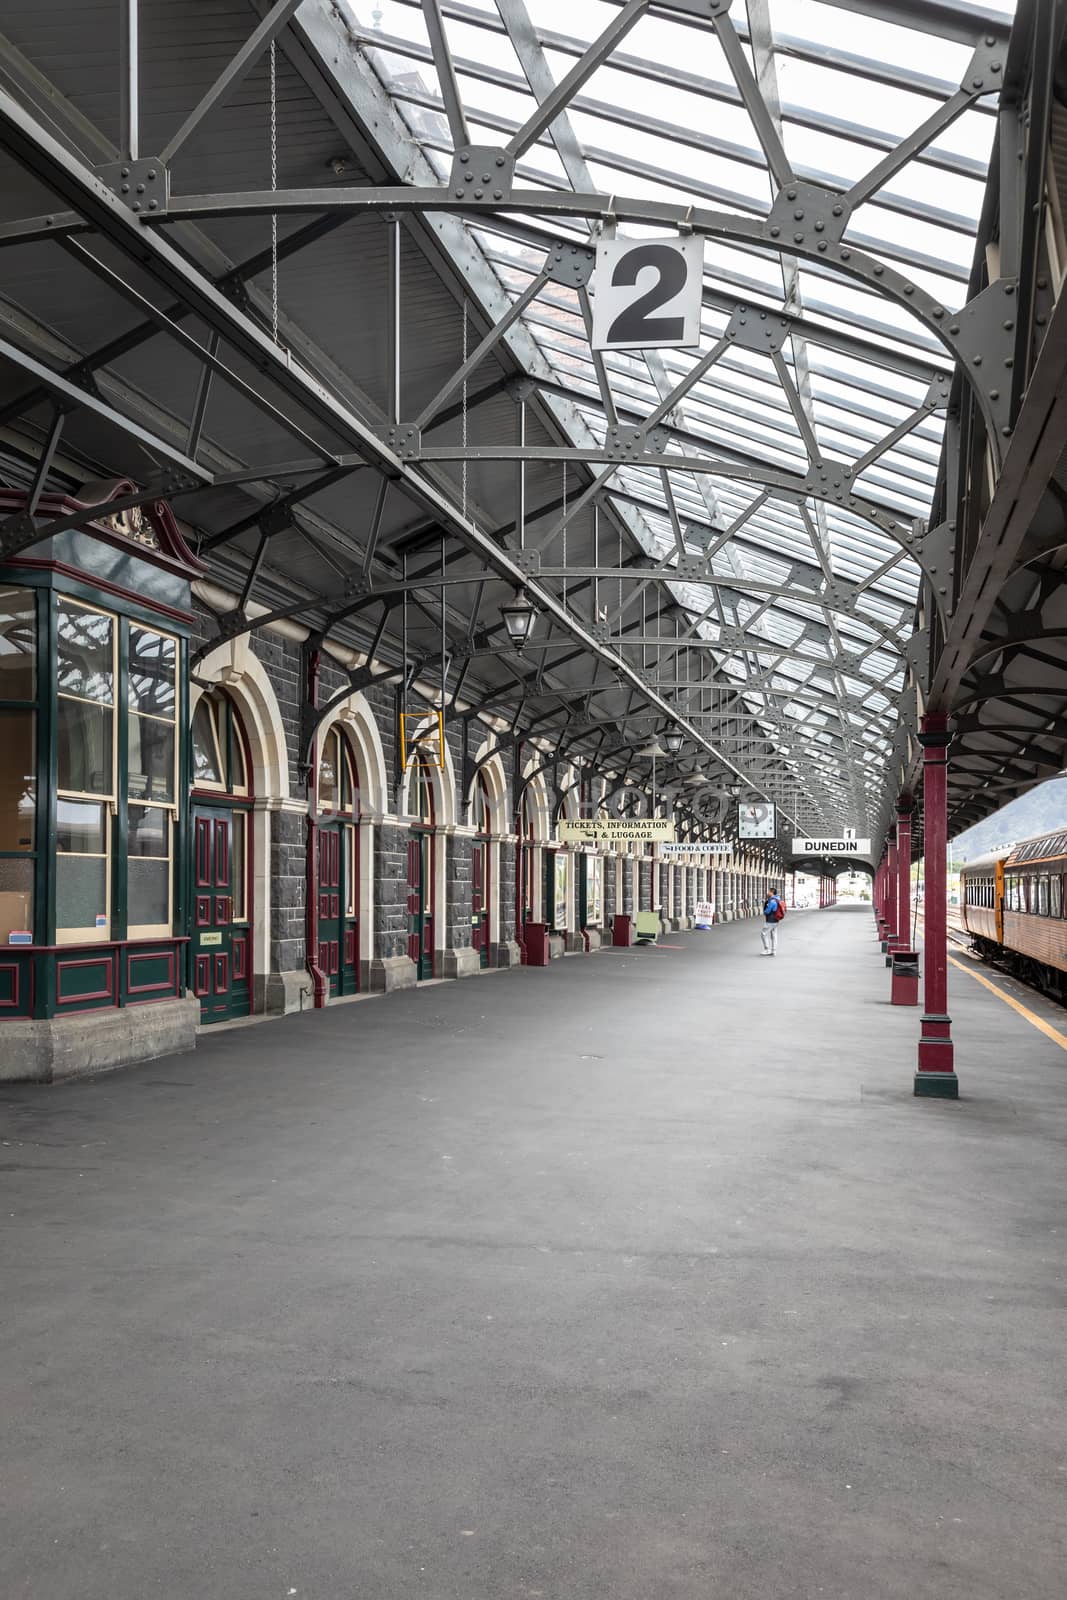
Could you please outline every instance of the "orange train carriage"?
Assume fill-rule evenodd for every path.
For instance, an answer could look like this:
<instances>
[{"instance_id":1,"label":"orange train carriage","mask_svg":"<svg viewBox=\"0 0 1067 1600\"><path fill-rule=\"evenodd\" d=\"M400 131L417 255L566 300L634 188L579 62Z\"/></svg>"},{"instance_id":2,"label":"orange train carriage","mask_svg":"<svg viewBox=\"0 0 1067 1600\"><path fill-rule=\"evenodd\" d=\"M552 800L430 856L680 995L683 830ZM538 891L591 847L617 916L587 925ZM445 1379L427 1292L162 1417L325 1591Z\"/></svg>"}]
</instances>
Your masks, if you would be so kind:
<instances>
[{"instance_id":1,"label":"orange train carriage","mask_svg":"<svg viewBox=\"0 0 1067 1600\"><path fill-rule=\"evenodd\" d=\"M966 863L961 872L961 920L977 954L1067 1003L1067 830L1021 842L1013 847Z\"/></svg>"}]
</instances>

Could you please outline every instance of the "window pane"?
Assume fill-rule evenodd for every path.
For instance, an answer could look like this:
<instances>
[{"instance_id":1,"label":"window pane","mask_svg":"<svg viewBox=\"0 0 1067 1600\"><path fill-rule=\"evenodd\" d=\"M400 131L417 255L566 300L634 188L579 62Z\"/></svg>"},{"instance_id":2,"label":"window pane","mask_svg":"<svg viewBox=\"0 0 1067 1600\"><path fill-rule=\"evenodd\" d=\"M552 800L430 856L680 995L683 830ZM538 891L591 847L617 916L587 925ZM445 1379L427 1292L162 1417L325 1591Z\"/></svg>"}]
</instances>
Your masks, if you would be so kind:
<instances>
[{"instance_id":1,"label":"window pane","mask_svg":"<svg viewBox=\"0 0 1067 1600\"><path fill-rule=\"evenodd\" d=\"M337 809L338 776L336 763L337 753L336 735L331 733L325 742L319 766L318 803L320 811L331 812Z\"/></svg>"},{"instance_id":2,"label":"window pane","mask_svg":"<svg viewBox=\"0 0 1067 1600\"><path fill-rule=\"evenodd\" d=\"M33 878L34 862L29 859L20 860L0 859L0 944L8 945L10 932L33 932Z\"/></svg>"},{"instance_id":3,"label":"window pane","mask_svg":"<svg viewBox=\"0 0 1067 1600\"><path fill-rule=\"evenodd\" d=\"M232 813L232 836L231 843L232 865L232 876L233 920L238 921L243 920L247 917L246 894L246 877L247 823L246 814L236 811Z\"/></svg>"},{"instance_id":4,"label":"window pane","mask_svg":"<svg viewBox=\"0 0 1067 1600\"><path fill-rule=\"evenodd\" d=\"M110 704L114 697L113 664L113 619L61 600L57 609L58 644L57 649L57 678L59 691Z\"/></svg>"},{"instance_id":5,"label":"window pane","mask_svg":"<svg viewBox=\"0 0 1067 1600\"><path fill-rule=\"evenodd\" d=\"M237 722L237 715L234 711L231 715L229 743L230 759L230 772L228 784L229 789L234 792L245 792L247 788L247 778L243 744Z\"/></svg>"},{"instance_id":6,"label":"window pane","mask_svg":"<svg viewBox=\"0 0 1067 1600\"><path fill-rule=\"evenodd\" d=\"M0 851L32 850L34 844L36 783L35 768L35 713L29 710L0 710L0 750L4 751L0 765Z\"/></svg>"},{"instance_id":7,"label":"window pane","mask_svg":"<svg viewBox=\"0 0 1067 1600\"><path fill-rule=\"evenodd\" d=\"M129 719L128 788L130 796L172 801L174 797L175 731L174 724L131 713Z\"/></svg>"},{"instance_id":8,"label":"window pane","mask_svg":"<svg viewBox=\"0 0 1067 1600\"><path fill-rule=\"evenodd\" d=\"M107 850L105 809L101 804L71 800L60 797L57 803L57 820L56 843L57 852L61 854L76 854L105 855Z\"/></svg>"},{"instance_id":9,"label":"window pane","mask_svg":"<svg viewBox=\"0 0 1067 1600\"><path fill-rule=\"evenodd\" d=\"M355 917L357 889L355 869L355 828L347 825L344 830L345 864L345 895L346 903L345 914L349 917Z\"/></svg>"},{"instance_id":10,"label":"window pane","mask_svg":"<svg viewBox=\"0 0 1067 1600\"><path fill-rule=\"evenodd\" d=\"M84 793L107 795L112 793L112 733L113 711L109 706L60 699L58 703L57 738L58 766L58 785L60 789Z\"/></svg>"},{"instance_id":11,"label":"window pane","mask_svg":"<svg viewBox=\"0 0 1067 1600\"><path fill-rule=\"evenodd\" d=\"M171 639L131 623L129 630L129 660L128 703L132 709L155 716L174 719L175 711L175 642Z\"/></svg>"},{"instance_id":12,"label":"window pane","mask_svg":"<svg viewBox=\"0 0 1067 1600\"><path fill-rule=\"evenodd\" d=\"M64 930L106 928L107 923L97 921L107 916L107 861L103 858L87 856L58 856L56 864L56 915L57 927Z\"/></svg>"},{"instance_id":13,"label":"window pane","mask_svg":"<svg viewBox=\"0 0 1067 1600\"><path fill-rule=\"evenodd\" d=\"M0 591L0 700L34 699L35 694L36 614L34 591L1 586Z\"/></svg>"},{"instance_id":14,"label":"window pane","mask_svg":"<svg viewBox=\"0 0 1067 1600\"><path fill-rule=\"evenodd\" d=\"M131 804L127 809L128 823L127 847L129 857L169 858L169 815L162 808Z\"/></svg>"},{"instance_id":15,"label":"window pane","mask_svg":"<svg viewBox=\"0 0 1067 1600\"><path fill-rule=\"evenodd\" d=\"M169 899L170 877L170 861L152 859L145 857L131 857L128 866L128 925L130 929L143 926L156 926L168 924L170 916Z\"/></svg>"},{"instance_id":16,"label":"window pane","mask_svg":"<svg viewBox=\"0 0 1067 1600\"><path fill-rule=\"evenodd\" d=\"M192 746L194 783L223 783L216 742L212 704L205 696L197 702L192 719Z\"/></svg>"}]
</instances>

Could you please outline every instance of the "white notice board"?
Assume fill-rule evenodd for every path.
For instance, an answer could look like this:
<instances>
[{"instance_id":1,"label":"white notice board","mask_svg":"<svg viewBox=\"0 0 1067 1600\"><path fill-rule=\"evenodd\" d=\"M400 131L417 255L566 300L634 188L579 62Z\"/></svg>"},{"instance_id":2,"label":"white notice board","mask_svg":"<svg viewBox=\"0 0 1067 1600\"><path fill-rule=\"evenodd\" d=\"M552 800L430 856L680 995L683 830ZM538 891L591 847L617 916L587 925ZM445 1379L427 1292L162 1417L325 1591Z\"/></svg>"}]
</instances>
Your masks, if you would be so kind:
<instances>
[{"instance_id":1,"label":"white notice board","mask_svg":"<svg viewBox=\"0 0 1067 1600\"><path fill-rule=\"evenodd\" d=\"M690 235L654 239L620 238L598 241L593 281L593 350L601 350L699 347L703 268L703 238Z\"/></svg>"}]
</instances>

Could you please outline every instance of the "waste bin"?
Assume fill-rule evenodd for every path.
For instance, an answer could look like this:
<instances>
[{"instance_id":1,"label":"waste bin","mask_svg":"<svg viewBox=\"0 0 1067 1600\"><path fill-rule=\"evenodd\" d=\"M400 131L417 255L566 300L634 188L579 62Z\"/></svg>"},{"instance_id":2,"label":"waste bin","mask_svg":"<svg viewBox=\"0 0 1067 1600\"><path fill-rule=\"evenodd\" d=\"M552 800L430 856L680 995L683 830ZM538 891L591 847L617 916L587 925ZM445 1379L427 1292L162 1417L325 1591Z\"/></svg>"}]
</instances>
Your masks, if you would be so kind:
<instances>
[{"instance_id":1,"label":"waste bin","mask_svg":"<svg viewBox=\"0 0 1067 1600\"><path fill-rule=\"evenodd\" d=\"M531 966L547 966L550 958L549 949L548 928L546 923L529 921L524 924L523 936L527 954L526 965Z\"/></svg>"},{"instance_id":2,"label":"waste bin","mask_svg":"<svg viewBox=\"0 0 1067 1600\"><path fill-rule=\"evenodd\" d=\"M897 950L892 956L891 1003L895 1005L916 1006L919 1002L919 959L917 951Z\"/></svg>"},{"instance_id":3,"label":"waste bin","mask_svg":"<svg viewBox=\"0 0 1067 1600\"><path fill-rule=\"evenodd\" d=\"M630 914L616 913L613 918L612 933L612 944L616 947L629 947L632 942L632 919Z\"/></svg>"}]
</instances>

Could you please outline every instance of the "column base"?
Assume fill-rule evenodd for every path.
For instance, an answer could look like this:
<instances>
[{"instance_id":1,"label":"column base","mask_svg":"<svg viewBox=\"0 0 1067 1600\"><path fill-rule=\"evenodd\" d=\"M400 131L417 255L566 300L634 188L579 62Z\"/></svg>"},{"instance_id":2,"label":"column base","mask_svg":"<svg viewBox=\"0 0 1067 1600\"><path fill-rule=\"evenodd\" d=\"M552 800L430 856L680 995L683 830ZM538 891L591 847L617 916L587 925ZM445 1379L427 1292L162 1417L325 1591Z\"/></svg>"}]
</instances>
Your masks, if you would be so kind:
<instances>
[{"instance_id":1,"label":"column base","mask_svg":"<svg viewBox=\"0 0 1067 1600\"><path fill-rule=\"evenodd\" d=\"M917 1071L914 1077L914 1096L921 1097L959 1099L958 1078L954 1071Z\"/></svg>"},{"instance_id":2,"label":"column base","mask_svg":"<svg viewBox=\"0 0 1067 1600\"><path fill-rule=\"evenodd\" d=\"M440 952L440 975L445 978L460 979L477 975L482 971L480 953L471 946L446 949Z\"/></svg>"},{"instance_id":3,"label":"column base","mask_svg":"<svg viewBox=\"0 0 1067 1600\"><path fill-rule=\"evenodd\" d=\"M365 992L393 992L397 990L416 988L417 970L414 964L406 954L392 957L377 958L367 963L366 981L362 986Z\"/></svg>"},{"instance_id":4,"label":"column base","mask_svg":"<svg viewBox=\"0 0 1067 1600\"><path fill-rule=\"evenodd\" d=\"M312 981L306 967L294 970L280 971L255 976L253 988L253 1010L256 1014L285 1015L311 1008L313 1003ZM361 987L365 986L361 971Z\"/></svg>"},{"instance_id":5,"label":"column base","mask_svg":"<svg viewBox=\"0 0 1067 1600\"><path fill-rule=\"evenodd\" d=\"M520 946L515 940L504 940L494 947L494 963L497 968L508 969L517 967L522 964Z\"/></svg>"}]
</instances>

